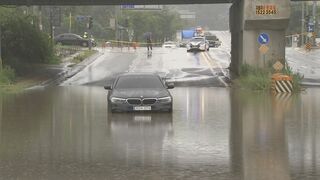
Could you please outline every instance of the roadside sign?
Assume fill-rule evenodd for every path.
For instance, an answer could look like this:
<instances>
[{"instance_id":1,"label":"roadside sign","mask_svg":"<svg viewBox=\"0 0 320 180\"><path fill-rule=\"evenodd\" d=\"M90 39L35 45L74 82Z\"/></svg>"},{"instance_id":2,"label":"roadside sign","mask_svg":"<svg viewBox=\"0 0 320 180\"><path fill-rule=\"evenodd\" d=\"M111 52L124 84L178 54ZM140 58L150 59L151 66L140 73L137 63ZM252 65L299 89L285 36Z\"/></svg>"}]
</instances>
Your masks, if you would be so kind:
<instances>
[{"instance_id":1,"label":"roadside sign","mask_svg":"<svg viewBox=\"0 0 320 180\"><path fill-rule=\"evenodd\" d=\"M317 33L316 32L312 32L312 37L317 37Z\"/></svg>"},{"instance_id":2,"label":"roadside sign","mask_svg":"<svg viewBox=\"0 0 320 180\"><path fill-rule=\"evenodd\" d=\"M312 45L309 41L307 44L306 42L305 49L310 51L312 49Z\"/></svg>"},{"instance_id":3,"label":"roadside sign","mask_svg":"<svg viewBox=\"0 0 320 180\"><path fill-rule=\"evenodd\" d=\"M143 5L127 4L122 4L124 5L120 5L121 10L122 9L129 10L161 10L163 9L163 5Z\"/></svg>"},{"instance_id":4,"label":"roadside sign","mask_svg":"<svg viewBox=\"0 0 320 180\"><path fill-rule=\"evenodd\" d=\"M261 45L259 49L260 53L265 54L269 51L269 47L266 45Z\"/></svg>"},{"instance_id":5,"label":"roadside sign","mask_svg":"<svg viewBox=\"0 0 320 180\"><path fill-rule=\"evenodd\" d=\"M256 14L259 15L273 15L277 14L277 6L273 4L265 4L263 5L257 5L256 8Z\"/></svg>"},{"instance_id":6,"label":"roadside sign","mask_svg":"<svg viewBox=\"0 0 320 180\"><path fill-rule=\"evenodd\" d=\"M268 44L270 40L269 35L266 33L263 33L259 34L258 38L258 42L263 45L264 44Z\"/></svg>"},{"instance_id":7,"label":"roadside sign","mask_svg":"<svg viewBox=\"0 0 320 180\"><path fill-rule=\"evenodd\" d=\"M315 28L315 24L313 22L309 22L307 28L307 32L314 32Z\"/></svg>"},{"instance_id":8,"label":"roadside sign","mask_svg":"<svg viewBox=\"0 0 320 180\"><path fill-rule=\"evenodd\" d=\"M283 64L279 61L277 61L273 66L273 67L276 71L280 71L284 68Z\"/></svg>"},{"instance_id":9,"label":"roadside sign","mask_svg":"<svg viewBox=\"0 0 320 180\"><path fill-rule=\"evenodd\" d=\"M79 22L83 22L87 21L88 17L87 19L87 16L78 15L77 17L76 15L76 21Z\"/></svg>"}]
</instances>

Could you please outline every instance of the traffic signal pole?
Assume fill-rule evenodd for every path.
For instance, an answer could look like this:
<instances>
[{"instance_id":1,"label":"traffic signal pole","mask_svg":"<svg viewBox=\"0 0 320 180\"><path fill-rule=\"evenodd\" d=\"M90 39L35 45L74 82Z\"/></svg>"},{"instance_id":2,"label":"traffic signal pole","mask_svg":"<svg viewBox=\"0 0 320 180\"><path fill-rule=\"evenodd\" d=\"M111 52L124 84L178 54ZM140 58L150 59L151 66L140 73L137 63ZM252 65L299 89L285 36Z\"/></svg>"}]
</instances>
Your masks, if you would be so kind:
<instances>
[{"instance_id":1,"label":"traffic signal pole","mask_svg":"<svg viewBox=\"0 0 320 180\"><path fill-rule=\"evenodd\" d=\"M93 49L92 48L92 31L91 30L93 26L93 19L90 15L88 18L88 32L89 46L89 50Z\"/></svg>"}]
</instances>

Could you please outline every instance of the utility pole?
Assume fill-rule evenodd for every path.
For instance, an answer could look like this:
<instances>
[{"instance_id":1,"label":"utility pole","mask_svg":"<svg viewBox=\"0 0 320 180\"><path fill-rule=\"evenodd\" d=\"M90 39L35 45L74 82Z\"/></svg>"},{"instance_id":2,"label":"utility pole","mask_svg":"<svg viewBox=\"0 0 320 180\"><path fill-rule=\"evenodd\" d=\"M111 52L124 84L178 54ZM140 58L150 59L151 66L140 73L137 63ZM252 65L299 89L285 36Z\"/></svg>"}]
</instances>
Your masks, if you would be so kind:
<instances>
[{"instance_id":1,"label":"utility pole","mask_svg":"<svg viewBox=\"0 0 320 180\"><path fill-rule=\"evenodd\" d=\"M50 16L49 14L50 18L50 21L49 19L50 23L50 38L53 44L53 40L54 36L53 38L54 33L53 26L53 9L54 8L50 7Z\"/></svg>"},{"instance_id":2,"label":"utility pole","mask_svg":"<svg viewBox=\"0 0 320 180\"><path fill-rule=\"evenodd\" d=\"M313 17L312 21L313 19L314 28L313 43L314 46L316 46L316 42L317 28L318 30L317 26L317 22L318 24L317 19L317 2L315 1L313 1L313 9L312 14L313 12Z\"/></svg>"},{"instance_id":3,"label":"utility pole","mask_svg":"<svg viewBox=\"0 0 320 180\"><path fill-rule=\"evenodd\" d=\"M300 35L301 39L301 48L305 43L305 35L304 37L305 29L305 22L306 24L305 19L305 2L301 2L302 6L301 23L302 21L301 26L301 37Z\"/></svg>"},{"instance_id":4,"label":"utility pole","mask_svg":"<svg viewBox=\"0 0 320 180\"><path fill-rule=\"evenodd\" d=\"M69 33L71 33L72 25L72 14L70 10L69 17Z\"/></svg>"},{"instance_id":5,"label":"utility pole","mask_svg":"<svg viewBox=\"0 0 320 180\"><path fill-rule=\"evenodd\" d=\"M119 42L119 26L118 28L119 22L119 16L120 6L116 6L115 9L115 41L116 39L118 46L119 44L118 40Z\"/></svg>"}]
</instances>

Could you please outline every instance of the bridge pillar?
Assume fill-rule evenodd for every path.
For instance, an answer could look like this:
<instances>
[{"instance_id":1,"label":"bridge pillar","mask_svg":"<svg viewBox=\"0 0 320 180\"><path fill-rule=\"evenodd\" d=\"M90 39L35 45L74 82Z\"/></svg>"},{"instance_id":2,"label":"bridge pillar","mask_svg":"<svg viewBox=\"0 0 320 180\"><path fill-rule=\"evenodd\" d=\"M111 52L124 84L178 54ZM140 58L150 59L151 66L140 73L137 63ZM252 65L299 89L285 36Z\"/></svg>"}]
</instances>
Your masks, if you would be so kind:
<instances>
[{"instance_id":1,"label":"bridge pillar","mask_svg":"<svg viewBox=\"0 0 320 180\"><path fill-rule=\"evenodd\" d=\"M232 38L231 43L231 70L238 75L241 64L246 64L258 67L265 67L272 62L278 60L282 61L284 64L285 58L285 32L289 22L290 14L290 0L241 0L234 2L230 9L230 29ZM261 45L258 41L259 33L267 33L271 39L267 45L268 50L265 54L261 53L259 49Z\"/></svg>"}]
</instances>

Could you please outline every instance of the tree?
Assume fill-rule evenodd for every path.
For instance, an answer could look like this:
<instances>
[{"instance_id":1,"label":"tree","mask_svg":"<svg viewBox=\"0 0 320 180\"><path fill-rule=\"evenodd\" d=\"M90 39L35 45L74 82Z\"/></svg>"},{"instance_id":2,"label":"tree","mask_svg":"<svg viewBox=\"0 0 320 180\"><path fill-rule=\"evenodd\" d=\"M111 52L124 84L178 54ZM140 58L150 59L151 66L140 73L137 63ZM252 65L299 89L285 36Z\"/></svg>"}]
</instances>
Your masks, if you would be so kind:
<instances>
[{"instance_id":1,"label":"tree","mask_svg":"<svg viewBox=\"0 0 320 180\"><path fill-rule=\"evenodd\" d=\"M0 8L0 22L2 30L2 44L3 60L5 65L8 65L17 70L19 74L21 64L30 63L47 63L51 62L55 58L52 44L49 38L48 34L41 32L35 24L31 24L33 17L29 16L23 14L15 8L10 9L4 8Z\"/></svg>"},{"instance_id":2,"label":"tree","mask_svg":"<svg viewBox=\"0 0 320 180\"><path fill-rule=\"evenodd\" d=\"M130 17L129 21L129 28L133 29L135 34L134 35L135 40L141 41L145 41L144 33L151 32L152 34L153 41L163 42L165 40L174 39L174 34L175 36L176 31L182 27L182 22L178 14L165 8L161 11L154 11L156 12L148 11L124 11L119 23L124 22L126 17Z\"/></svg>"}]
</instances>

